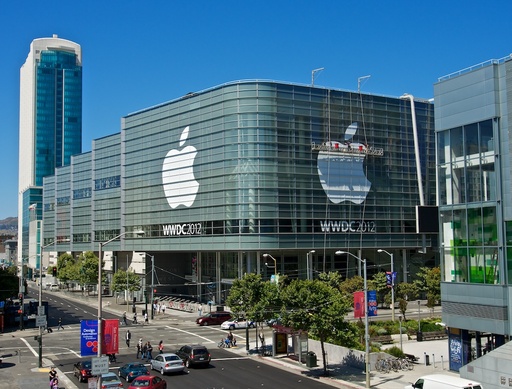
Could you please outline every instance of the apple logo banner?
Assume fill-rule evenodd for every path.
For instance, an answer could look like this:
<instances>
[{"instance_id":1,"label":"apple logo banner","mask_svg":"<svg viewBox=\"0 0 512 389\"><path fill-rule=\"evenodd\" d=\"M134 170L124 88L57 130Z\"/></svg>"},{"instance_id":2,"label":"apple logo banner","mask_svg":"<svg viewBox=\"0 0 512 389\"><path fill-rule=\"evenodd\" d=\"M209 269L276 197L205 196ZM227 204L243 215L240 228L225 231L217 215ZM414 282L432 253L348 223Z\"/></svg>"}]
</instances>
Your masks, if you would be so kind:
<instances>
[{"instance_id":1,"label":"apple logo banner","mask_svg":"<svg viewBox=\"0 0 512 389\"><path fill-rule=\"evenodd\" d=\"M345 130L345 142L333 141L327 142L323 144L318 155L317 166L320 182L327 196L331 202L338 204L344 201L350 201L356 204L360 204L366 199L371 187L371 183L367 179L364 172L363 166L365 158L368 152L368 147L364 144L350 141L357 131L358 123L354 122Z\"/></svg>"},{"instance_id":2,"label":"apple logo banner","mask_svg":"<svg viewBox=\"0 0 512 389\"><path fill-rule=\"evenodd\" d=\"M168 152L164 160L162 170L162 180L164 192L169 206L173 209L181 205L189 208L194 202L199 188L199 184L195 179L193 168L194 161L197 154L196 148L189 145L180 150L174 148ZM180 137L179 148L183 147L189 135L189 125L183 131Z\"/></svg>"}]
</instances>

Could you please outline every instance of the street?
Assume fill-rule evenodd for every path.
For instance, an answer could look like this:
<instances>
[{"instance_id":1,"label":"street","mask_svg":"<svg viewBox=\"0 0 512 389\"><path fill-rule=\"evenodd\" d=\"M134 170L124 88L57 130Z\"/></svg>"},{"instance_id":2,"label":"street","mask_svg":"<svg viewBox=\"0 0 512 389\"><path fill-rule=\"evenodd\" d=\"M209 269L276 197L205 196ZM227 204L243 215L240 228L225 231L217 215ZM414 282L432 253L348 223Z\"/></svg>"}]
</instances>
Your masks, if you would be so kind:
<instances>
[{"instance_id":1,"label":"street","mask_svg":"<svg viewBox=\"0 0 512 389\"><path fill-rule=\"evenodd\" d=\"M155 348L153 356L157 353L156 346L161 339L164 343L165 352L172 352L185 344L203 344L210 350L212 361L208 368L191 368L182 374L168 375L164 377L169 387L185 385L190 388L256 388L264 387L295 388L300 385L309 388L323 388L327 385L296 373L277 368L245 355L245 329L233 331L243 352L235 353L217 347L217 343L226 335L227 331L221 330L219 325L200 327L189 318L176 317L164 321L155 320L148 326L138 325L120 326L120 352L115 363L110 364L110 371L117 373L119 367L128 362L136 362L136 345L139 338L152 343ZM59 293L47 293L43 298L51 303L49 323L52 323L53 332L43 334L43 355L48 359L79 388L88 388L87 383L79 383L77 378L73 376L73 366L80 358L80 319L96 319L97 309L93 306L61 297ZM23 330L26 335L19 338L1 339L0 346L4 351L20 352L21 361L28 355L38 355L38 344L33 335L37 333L37 328ZM129 349L124 340L127 328L133 334ZM58 330L56 324L61 317L64 329ZM270 328L264 328L265 336L270 337L271 332ZM113 314L105 313L104 318L117 317ZM250 336L255 337L255 329L250 329ZM152 370L151 374L160 376L159 372ZM123 379L125 389L129 386Z\"/></svg>"}]
</instances>

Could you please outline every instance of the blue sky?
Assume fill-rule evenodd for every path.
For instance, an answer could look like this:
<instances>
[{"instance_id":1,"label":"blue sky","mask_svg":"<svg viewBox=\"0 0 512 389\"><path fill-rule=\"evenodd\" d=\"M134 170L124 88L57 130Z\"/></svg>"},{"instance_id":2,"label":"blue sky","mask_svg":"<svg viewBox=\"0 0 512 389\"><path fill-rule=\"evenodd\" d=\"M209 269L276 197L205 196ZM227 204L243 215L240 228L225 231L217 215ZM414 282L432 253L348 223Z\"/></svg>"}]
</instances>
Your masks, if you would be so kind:
<instances>
[{"instance_id":1,"label":"blue sky","mask_svg":"<svg viewBox=\"0 0 512 389\"><path fill-rule=\"evenodd\" d=\"M2 136L0 159L3 172L0 193L0 219L17 215L18 169L19 70L26 59L32 39L57 35L81 44L83 53L83 151L90 151L92 140L120 131L120 118L128 114L197 91L238 79L265 79L310 84L312 69L324 67L315 80L315 85L356 91L358 77L372 75L360 88L364 92L398 97L406 92L422 98L433 98L433 85L439 77L494 58L502 58L512 53L510 26L511 0L477 1L307 1L303 0L213 1L132 1L128 0L46 1L0 1L0 35L2 39L0 62L0 129Z\"/></svg>"}]
</instances>

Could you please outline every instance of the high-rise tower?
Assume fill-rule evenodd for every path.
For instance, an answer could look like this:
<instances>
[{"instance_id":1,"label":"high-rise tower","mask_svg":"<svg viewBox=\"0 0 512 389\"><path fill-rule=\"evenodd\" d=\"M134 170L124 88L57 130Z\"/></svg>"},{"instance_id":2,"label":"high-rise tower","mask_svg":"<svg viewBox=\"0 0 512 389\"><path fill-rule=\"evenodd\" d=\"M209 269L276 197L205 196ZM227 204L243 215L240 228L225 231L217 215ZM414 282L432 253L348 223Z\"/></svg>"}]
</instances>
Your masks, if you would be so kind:
<instances>
[{"instance_id":1,"label":"high-rise tower","mask_svg":"<svg viewBox=\"0 0 512 389\"><path fill-rule=\"evenodd\" d=\"M81 153L82 131L82 57L80 45L53 35L53 38L42 38L32 41L27 59L20 70L20 106L19 151L18 238L18 259L28 258L32 267L39 267L38 261L39 247L41 242L40 227L43 212L42 195L43 177L54 174L54 169L69 164L72 155Z\"/></svg>"}]
</instances>

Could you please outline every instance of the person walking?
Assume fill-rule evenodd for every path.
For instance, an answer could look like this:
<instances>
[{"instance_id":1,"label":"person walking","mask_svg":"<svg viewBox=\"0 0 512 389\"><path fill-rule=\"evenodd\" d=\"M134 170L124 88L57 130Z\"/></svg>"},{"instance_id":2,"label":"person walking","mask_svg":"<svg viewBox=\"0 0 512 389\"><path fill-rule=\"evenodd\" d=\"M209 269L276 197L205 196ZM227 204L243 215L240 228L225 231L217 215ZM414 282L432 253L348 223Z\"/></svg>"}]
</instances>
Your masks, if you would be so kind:
<instances>
[{"instance_id":1,"label":"person walking","mask_svg":"<svg viewBox=\"0 0 512 389\"><path fill-rule=\"evenodd\" d=\"M51 381L57 377L57 373L55 369L55 367L51 367L51 370L49 372L49 380L51 384Z\"/></svg>"},{"instance_id":2,"label":"person walking","mask_svg":"<svg viewBox=\"0 0 512 389\"><path fill-rule=\"evenodd\" d=\"M159 352L161 354L163 354L164 347L163 342L161 339L158 346Z\"/></svg>"},{"instance_id":3,"label":"person walking","mask_svg":"<svg viewBox=\"0 0 512 389\"><path fill-rule=\"evenodd\" d=\"M130 330L127 330L125 338L127 347L131 347L130 346L131 335Z\"/></svg>"},{"instance_id":4,"label":"person walking","mask_svg":"<svg viewBox=\"0 0 512 389\"><path fill-rule=\"evenodd\" d=\"M124 311L122 317L123 322L126 327L128 325L127 320L127 315L126 311Z\"/></svg>"},{"instance_id":5,"label":"person walking","mask_svg":"<svg viewBox=\"0 0 512 389\"><path fill-rule=\"evenodd\" d=\"M146 342L142 347L142 352L141 359L145 359L146 357L148 346L148 342Z\"/></svg>"},{"instance_id":6,"label":"person walking","mask_svg":"<svg viewBox=\"0 0 512 389\"><path fill-rule=\"evenodd\" d=\"M163 303L162 306L161 310L162 308L162 314L165 314L166 306L165 308L165 303Z\"/></svg>"},{"instance_id":7,"label":"person walking","mask_svg":"<svg viewBox=\"0 0 512 389\"><path fill-rule=\"evenodd\" d=\"M63 329L65 328L62 326L62 318L59 318L58 323L58 330Z\"/></svg>"},{"instance_id":8,"label":"person walking","mask_svg":"<svg viewBox=\"0 0 512 389\"><path fill-rule=\"evenodd\" d=\"M152 358L153 360L152 353L153 348L150 342L148 340L147 344L146 355L146 361L149 362Z\"/></svg>"},{"instance_id":9,"label":"person walking","mask_svg":"<svg viewBox=\"0 0 512 389\"><path fill-rule=\"evenodd\" d=\"M136 359L139 359L139 356L140 354L142 358L142 346L143 348L142 338L140 338L137 344L137 350Z\"/></svg>"},{"instance_id":10,"label":"person walking","mask_svg":"<svg viewBox=\"0 0 512 389\"><path fill-rule=\"evenodd\" d=\"M133 324L138 324L137 321L137 315L136 310L133 315Z\"/></svg>"}]
</instances>

